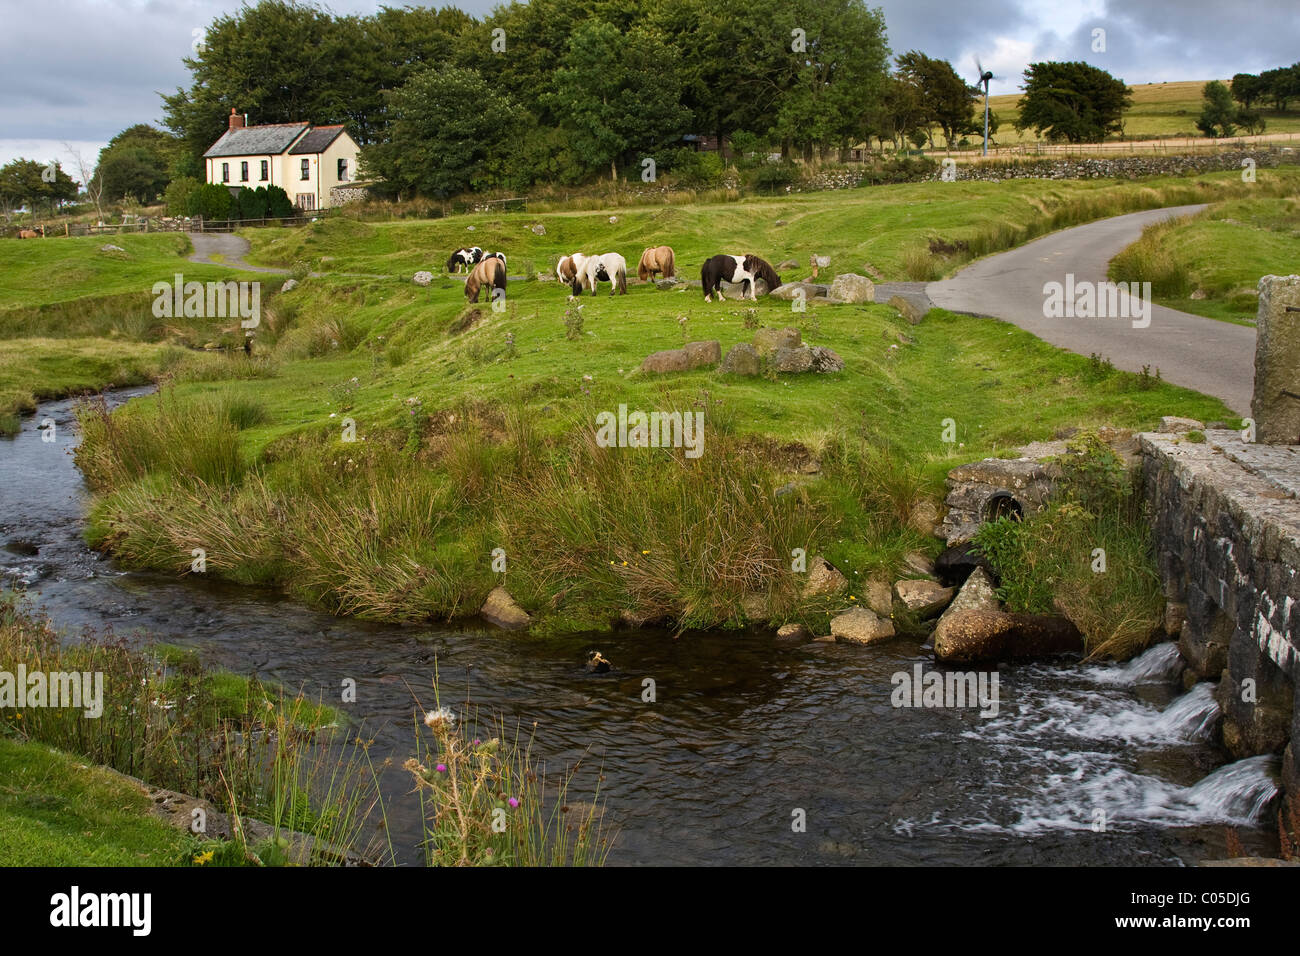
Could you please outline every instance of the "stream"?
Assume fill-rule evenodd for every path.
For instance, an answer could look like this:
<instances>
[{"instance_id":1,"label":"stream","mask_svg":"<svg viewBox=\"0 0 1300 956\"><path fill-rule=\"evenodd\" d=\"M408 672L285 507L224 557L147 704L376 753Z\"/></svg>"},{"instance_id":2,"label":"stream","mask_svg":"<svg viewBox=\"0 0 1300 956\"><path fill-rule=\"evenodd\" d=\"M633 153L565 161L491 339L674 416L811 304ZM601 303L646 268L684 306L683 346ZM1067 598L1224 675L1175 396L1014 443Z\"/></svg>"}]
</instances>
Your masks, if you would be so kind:
<instances>
[{"instance_id":1,"label":"stream","mask_svg":"<svg viewBox=\"0 0 1300 956\"><path fill-rule=\"evenodd\" d=\"M357 681L357 703L338 706L363 724L378 759L391 754L397 768L412 751L414 693L428 706L436 660L445 704L462 713L466 702L537 728L536 748L554 773L581 757L600 769L608 819L619 827L610 864L1179 865L1224 855L1225 828L1236 827L1248 852L1269 852L1276 840L1262 810L1276 792L1277 759L1261 756L1229 764L1208 738L1218 712L1208 683L1181 694L1174 644L1159 645L1125 665L1042 663L999 667L1000 711L984 719L975 708L894 708L892 675L935 666L929 650L906 639L866 648L828 642L788 646L768 634L627 632L541 639L474 626L389 626L329 616L270 590L234 586L193 574L183 579L121 570L85 546L81 537L87 494L71 455L76 442L73 400L44 402L13 440L0 440L0 577L29 596L71 640L86 627L196 647L206 662L336 701L344 678ZM383 780L392 840L401 863L420 863L418 807L404 772L394 769ZM609 674L587 674L584 661L597 648L615 667ZM645 677L655 679L656 702L641 701ZM145 388L111 392L114 404L149 391ZM795 810L806 812L806 833L792 830ZM40 424L53 420L56 441L44 441Z\"/></svg>"}]
</instances>

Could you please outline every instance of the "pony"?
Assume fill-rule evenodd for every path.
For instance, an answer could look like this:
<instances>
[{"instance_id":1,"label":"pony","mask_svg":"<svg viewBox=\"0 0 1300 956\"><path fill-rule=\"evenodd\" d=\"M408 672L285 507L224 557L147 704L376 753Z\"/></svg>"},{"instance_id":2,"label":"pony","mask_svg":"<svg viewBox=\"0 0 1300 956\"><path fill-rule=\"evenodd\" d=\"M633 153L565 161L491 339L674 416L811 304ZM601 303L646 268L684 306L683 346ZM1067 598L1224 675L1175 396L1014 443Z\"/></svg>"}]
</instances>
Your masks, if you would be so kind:
<instances>
[{"instance_id":1,"label":"pony","mask_svg":"<svg viewBox=\"0 0 1300 956\"><path fill-rule=\"evenodd\" d=\"M649 247L644 250L639 264L638 275L641 281L654 278L655 274L662 271L664 278L675 278L675 257L672 248L666 245L656 247Z\"/></svg>"},{"instance_id":2,"label":"pony","mask_svg":"<svg viewBox=\"0 0 1300 956\"><path fill-rule=\"evenodd\" d=\"M713 293L717 294L719 301L725 301L721 288L721 282L726 281L742 285L742 299L756 300L755 280L760 278L765 281L770 291L782 285L780 278L768 262L751 254L742 257L724 254L718 254L706 261L702 268L701 273L705 302L711 302Z\"/></svg>"},{"instance_id":3,"label":"pony","mask_svg":"<svg viewBox=\"0 0 1300 956\"><path fill-rule=\"evenodd\" d=\"M33 229L23 229L18 232L17 239L26 239L45 238L45 226L38 226Z\"/></svg>"},{"instance_id":4,"label":"pony","mask_svg":"<svg viewBox=\"0 0 1300 956\"><path fill-rule=\"evenodd\" d=\"M574 296L580 295L584 288L590 288L594 296L597 292L597 282L608 281L611 285L611 296L617 293L627 295L626 274L627 270L626 261L623 256L617 253L607 253L597 256L583 257L580 273L575 276L572 286Z\"/></svg>"},{"instance_id":5,"label":"pony","mask_svg":"<svg viewBox=\"0 0 1300 956\"><path fill-rule=\"evenodd\" d=\"M478 262L470 273L466 283L465 293L468 300L475 303L479 301L480 290L486 286L491 286L494 291L490 295L495 298L495 289L505 290L506 286L506 266L498 257L487 257Z\"/></svg>"},{"instance_id":6,"label":"pony","mask_svg":"<svg viewBox=\"0 0 1300 956\"><path fill-rule=\"evenodd\" d=\"M467 248L461 248L452 253L446 263L445 270L450 273L460 271L462 265L467 272L482 259L482 249L478 247L471 247Z\"/></svg>"},{"instance_id":7,"label":"pony","mask_svg":"<svg viewBox=\"0 0 1300 956\"><path fill-rule=\"evenodd\" d=\"M507 260L505 254L500 252L491 252L487 253L484 253L482 258L496 258L500 260L503 265L507 264Z\"/></svg>"},{"instance_id":8,"label":"pony","mask_svg":"<svg viewBox=\"0 0 1300 956\"><path fill-rule=\"evenodd\" d=\"M575 258L585 258L576 253L570 255L564 256L560 259L556 267L556 275L558 280L567 285L572 285L574 279L578 268L575 262Z\"/></svg>"}]
</instances>

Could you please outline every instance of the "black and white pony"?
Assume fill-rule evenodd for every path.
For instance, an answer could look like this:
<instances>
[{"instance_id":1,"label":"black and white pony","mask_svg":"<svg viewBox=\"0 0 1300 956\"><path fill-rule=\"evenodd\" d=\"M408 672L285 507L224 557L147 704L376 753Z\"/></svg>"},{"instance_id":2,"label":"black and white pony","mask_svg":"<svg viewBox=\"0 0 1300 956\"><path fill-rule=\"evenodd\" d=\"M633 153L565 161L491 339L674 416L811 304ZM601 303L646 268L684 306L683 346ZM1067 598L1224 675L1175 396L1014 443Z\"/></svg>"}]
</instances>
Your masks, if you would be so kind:
<instances>
[{"instance_id":1,"label":"black and white pony","mask_svg":"<svg viewBox=\"0 0 1300 956\"><path fill-rule=\"evenodd\" d=\"M496 258L500 260L503 265L507 264L507 259L505 254L501 252L490 252L482 254L482 258Z\"/></svg>"},{"instance_id":2,"label":"black and white pony","mask_svg":"<svg viewBox=\"0 0 1300 956\"><path fill-rule=\"evenodd\" d=\"M725 281L742 285L742 299L756 300L755 280L762 278L771 292L782 284L780 278L769 263L755 255L736 256L719 253L706 261L701 269L701 276L705 301L710 303L715 292L719 301L725 301L720 285Z\"/></svg>"},{"instance_id":3,"label":"black and white pony","mask_svg":"<svg viewBox=\"0 0 1300 956\"><path fill-rule=\"evenodd\" d=\"M463 270L467 272L483 258L483 250L479 247L470 247L468 248L461 248L452 253L446 264L446 271L450 273Z\"/></svg>"}]
</instances>

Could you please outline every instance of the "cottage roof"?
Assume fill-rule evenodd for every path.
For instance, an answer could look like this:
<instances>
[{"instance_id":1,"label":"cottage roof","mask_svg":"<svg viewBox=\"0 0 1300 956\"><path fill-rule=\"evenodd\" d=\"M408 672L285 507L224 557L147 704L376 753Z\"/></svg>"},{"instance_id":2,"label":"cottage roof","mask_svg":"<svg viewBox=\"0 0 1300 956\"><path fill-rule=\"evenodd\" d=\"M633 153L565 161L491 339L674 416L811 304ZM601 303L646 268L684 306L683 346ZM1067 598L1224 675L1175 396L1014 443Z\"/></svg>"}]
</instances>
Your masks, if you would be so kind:
<instances>
[{"instance_id":1,"label":"cottage roof","mask_svg":"<svg viewBox=\"0 0 1300 956\"><path fill-rule=\"evenodd\" d=\"M227 130L205 154L204 158L211 158L252 155L280 155L310 126L306 123L287 123L243 127Z\"/></svg>"},{"instance_id":2,"label":"cottage roof","mask_svg":"<svg viewBox=\"0 0 1300 956\"><path fill-rule=\"evenodd\" d=\"M344 125L314 127L289 150L291 155L323 153L344 131Z\"/></svg>"}]
</instances>

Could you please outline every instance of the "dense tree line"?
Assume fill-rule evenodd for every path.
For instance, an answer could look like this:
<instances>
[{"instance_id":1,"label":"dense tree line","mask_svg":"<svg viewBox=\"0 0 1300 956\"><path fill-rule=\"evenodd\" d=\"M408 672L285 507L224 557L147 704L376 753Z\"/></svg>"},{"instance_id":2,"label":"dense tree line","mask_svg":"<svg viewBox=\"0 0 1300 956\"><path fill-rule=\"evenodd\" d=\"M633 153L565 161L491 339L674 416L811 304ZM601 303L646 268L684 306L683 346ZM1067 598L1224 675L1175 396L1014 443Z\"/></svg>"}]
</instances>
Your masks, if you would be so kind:
<instances>
[{"instance_id":1,"label":"dense tree line","mask_svg":"<svg viewBox=\"0 0 1300 956\"><path fill-rule=\"evenodd\" d=\"M924 142L936 126L948 141L974 130L974 93L945 62L909 52L892 73L883 15L860 0L537 0L501 6L479 20L454 9L384 8L372 16L341 16L286 0L265 0L214 20L188 64L194 82L164 97L166 123L195 159L223 133L232 106L256 122L344 123L363 149L364 170L397 191L443 195L478 187L581 182L600 175L639 175L651 158L657 170L700 166L682 139L685 133L708 135L794 157L832 156L862 142Z\"/></svg>"}]
</instances>

